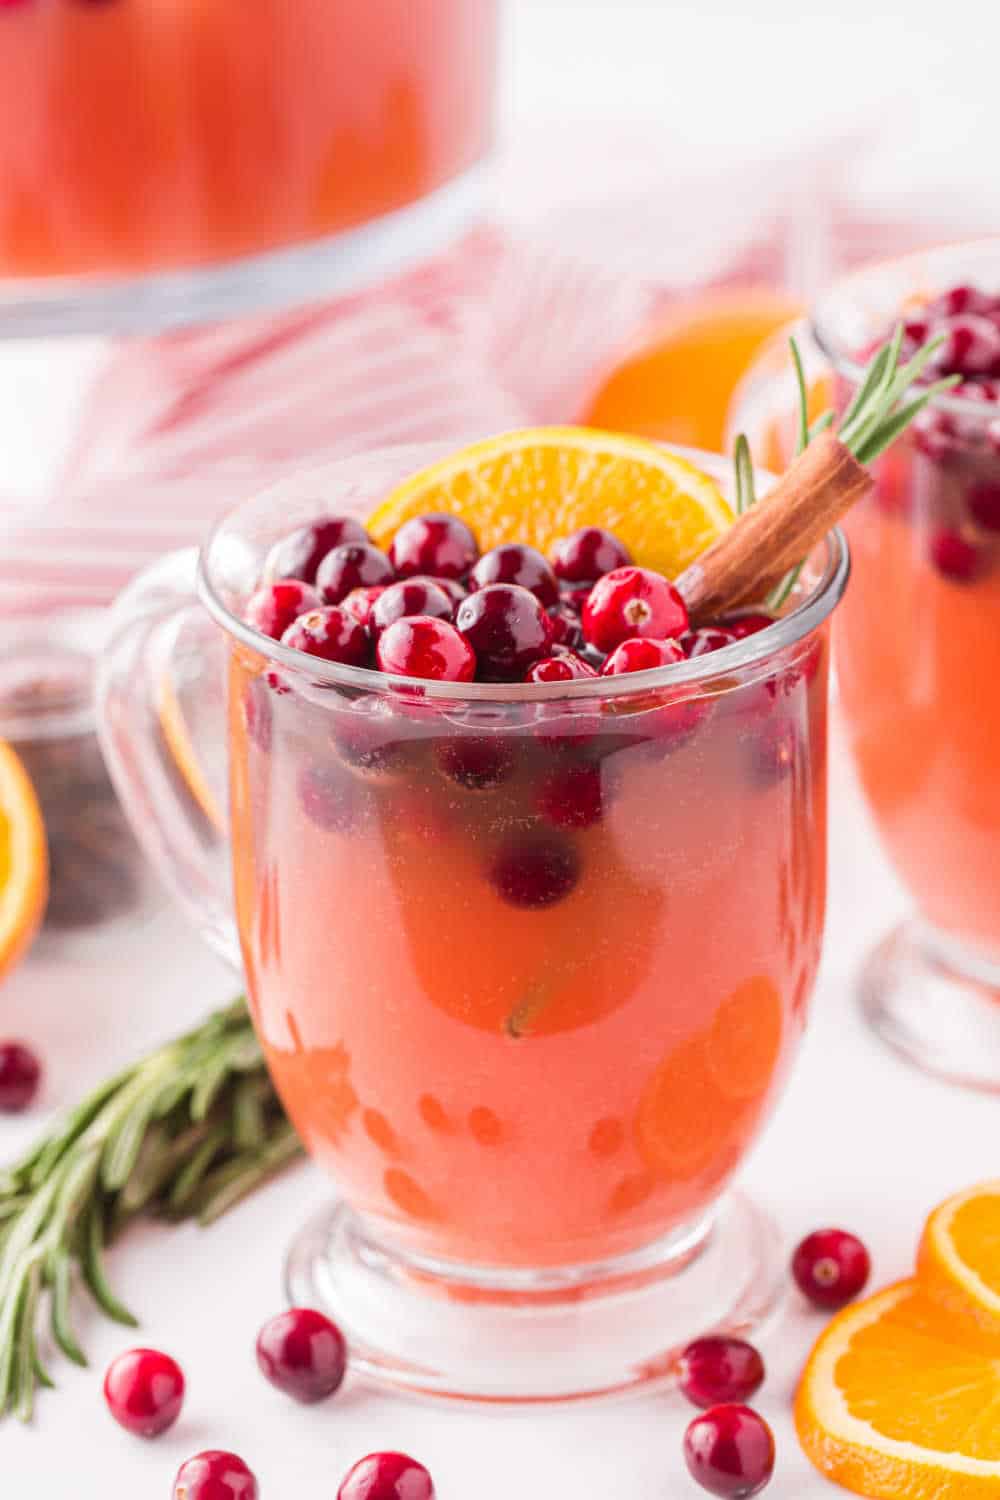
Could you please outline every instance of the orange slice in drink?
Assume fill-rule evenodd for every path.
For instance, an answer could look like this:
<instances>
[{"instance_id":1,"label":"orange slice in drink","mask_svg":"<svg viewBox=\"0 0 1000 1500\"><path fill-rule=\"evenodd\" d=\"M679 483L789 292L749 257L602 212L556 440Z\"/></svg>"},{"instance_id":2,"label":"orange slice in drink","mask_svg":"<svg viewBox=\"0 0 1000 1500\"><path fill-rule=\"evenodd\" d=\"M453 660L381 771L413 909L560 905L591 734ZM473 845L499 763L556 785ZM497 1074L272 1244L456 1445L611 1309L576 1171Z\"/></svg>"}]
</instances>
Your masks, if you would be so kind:
<instances>
[{"instance_id":1,"label":"orange slice in drink","mask_svg":"<svg viewBox=\"0 0 1000 1500\"><path fill-rule=\"evenodd\" d=\"M733 513L713 480L687 461L645 440L585 428L553 427L512 432L474 444L408 478L368 517L368 530L379 547L387 547L403 522L424 513L447 512L460 516L473 528L484 551L504 541L526 541L548 555L557 540L584 526L601 525L615 533L628 548L635 562L674 578L732 523Z\"/></svg>"},{"instance_id":2,"label":"orange slice in drink","mask_svg":"<svg viewBox=\"0 0 1000 1500\"><path fill-rule=\"evenodd\" d=\"M924 1230L918 1254L918 1276L928 1292L955 1316L974 1323L988 1333L1000 1336L1000 1181L990 1181L950 1197L930 1215Z\"/></svg>"},{"instance_id":3,"label":"orange slice in drink","mask_svg":"<svg viewBox=\"0 0 1000 1500\"><path fill-rule=\"evenodd\" d=\"M996 1419L1000 1339L968 1331L913 1280L902 1282L844 1310L826 1327L807 1364L796 1399L795 1418L799 1438L809 1458L824 1475L857 1494L889 1500L995 1500L1000 1493L1000 1424Z\"/></svg>"},{"instance_id":4,"label":"orange slice in drink","mask_svg":"<svg viewBox=\"0 0 1000 1500\"><path fill-rule=\"evenodd\" d=\"M172 673L168 668L160 677L157 694L157 711L160 728L169 756L185 787L208 822L215 830L222 830L226 824L223 813L198 754Z\"/></svg>"},{"instance_id":5,"label":"orange slice in drink","mask_svg":"<svg viewBox=\"0 0 1000 1500\"><path fill-rule=\"evenodd\" d=\"M41 811L31 782L23 765L10 745L0 741L0 975L8 970L25 951L42 918L48 889L47 847Z\"/></svg>"}]
</instances>

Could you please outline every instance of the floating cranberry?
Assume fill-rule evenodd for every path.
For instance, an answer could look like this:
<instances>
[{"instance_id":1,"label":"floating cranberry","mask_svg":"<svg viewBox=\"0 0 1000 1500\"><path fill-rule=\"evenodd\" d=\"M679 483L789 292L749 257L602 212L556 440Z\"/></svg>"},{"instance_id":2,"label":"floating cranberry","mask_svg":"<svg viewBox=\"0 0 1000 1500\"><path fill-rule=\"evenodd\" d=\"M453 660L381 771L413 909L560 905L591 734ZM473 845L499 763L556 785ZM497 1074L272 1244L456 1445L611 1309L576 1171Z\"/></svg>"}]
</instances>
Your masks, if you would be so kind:
<instances>
[{"instance_id":1,"label":"floating cranberry","mask_svg":"<svg viewBox=\"0 0 1000 1500\"><path fill-rule=\"evenodd\" d=\"M144 1438L153 1438L166 1431L177 1419L183 1403L185 1384L183 1373L174 1359L160 1351L144 1348L136 1348L120 1355L109 1365L104 1382L104 1396L112 1417L127 1431Z\"/></svg>"},{"instance_id":2,"label":"floating cranberry","mask_svg":"<svg viewBox=\"0 0 1000 1500\"><path fill-rule=\"evenodd\" d=\"M512 842L499 851L493 862L490 872L491 879L500 896L512 905L523 908L542 908L553 904L567 896L577 883L580 873L580 858L572 845L554 838L537 837Z\"/></svg>"},{"instance_id":3,"label":"floating cranberry","mask_svg":"<svg viewBox=\"0 0 1000 1500\"><path fill-rule=\"evenodd\" d=\"M774 1438L769 1425L752 1409L742 1404L719 1404L692 1419L684 1435L684 1455L691 1476L710 1493L732 1500L745 1500L759 1493L768 1483L773 1473L775 1458Z\"/></svg>"},{"instance_id":4,"label":"floating cranberry","mask_svg":"<svg viewBox=\"0 0 1000 1500\"><path fill-rule=\"evenodd\" d=\"M950 580L962 583L971 581L979 570L981 559L980 549L955 529L941 527L932 534L929 545L931 559L937 571Z\"/></svg>"},{"instance_id":5,"label":"floating cranberry","mask_svg":"<svg viewBox=\"0 0 1000 1500\"><path fill-rule=\"evenodd\" d=\"M528 589L512 584L493 584L478 590L467 597L460 606L456 618L456 625L473 649L483 674L494 679L518 680L531 663L549 653L553 634L552 622L538 599Z\"/></svg>"},{"instance_id":6,"label":"floating cranberry","mask_svg":"<svg viewBox=\"0 0 1000 1500\"><path fill-rule=\"evenodd\" d=\"M282 644L314 657L351 666L362 666L368 661L369 639L365 628L346 611L336 606L327 606L298 617L281 636Z\"/></svg>"},{"instance_id":7,"label":"floating cranberry","mask_svg":"<svg viewBox=\"0 0 1000 1500\"><path fill-rule=\"evenodd\" d=\"M725 630L737 640L742 640L767 628L775 623L775 617L762 611L752 610L745 610L728 615L719 622L719 627Z\"/></svg>"},{"instance_id":8,"label":"floating cranberry","mask_svg":"<svg viewBox=\"0 0 1000 1500\"><path fill-rule=\"evenodd\" d=\"M498 583L515 584L528 589L547 608L554 606L559 599L559 589L555 574L544 556L536 548L518 543L506 543L497 546L481 556L472 570L470 584L471 589L480 589Z\"/></svg>"},{"instance_id":9,"label":"floating cranberry","mask_svg":"<svg viewBox=\"0 0 1000 1500\"><path fill-rule=\"evenodd\" d=\"M934 357L936 366L947 373L970 375L991 373L1000 361L1000 330L993 321L981 315L971 313L957 316L944 323L936 331L945 334L945 341Z\"/></svg>"},{"instance_id":10,"label":"floating cranberry","mask_svg":"<svg viewBox=\"0 0 1000 1500\"><path fill-rule=\"evenodd\" d=\"M390 625L398 619L420 615L437 618L451 622L455 610L447 592L432 580L419 580L415 579L397 582L382 591L371 610L370 629L375 639Z\"/></svg>"},{"instance_id":11,"label":"floating cranberry","mask_svg":"<svg viewBox=\"0 0 1000 1500\"><path fill-rule=\"evenodd\" d=\"M795 1281L806 1297L817 1306L830 1311L844 1306L861 1292L868 1281L871 1267L869 1254L862 1241L848 1232L833 1228L815 1231L800 1242L793 1255L791 1267Z\"/></svg>"},{"instance_id":12,"label":"floating cranberry","mask_svg":"<svg viewBox=\"0 0 1000 1500\"><path fill-rule=\"evenodd\" d=\"M379 597L392 585L382 584L353 589L341 602L340 607L367 629L370 627L372 610Z\"/></svg>"},{"instance_id":13,"label":"floating cranberry","mask_svg":"<svg viewBox=\"0 0 1000 1500\"><path fill-rule=\"evenodd\" d=\"M614 534L602 528L594 526L581 529L557 542L553 550L552 562L555 573L562 580L574 583L591 583L611 571L631 564L631 557L626 547Z\"/></svg>"},{"instance_id":14,"label":"floating cranberry","mask_svg":"<svg viewBox=\"0 0 1000 1500\"><path fill-rule=\"evenodd\" d=\"M685 652L678 641L637 638L625 640L614 649L603 664L600 675L616 675L651 670L685 661Z\"/></svg>"},{"instance_id":15,"label":"floating cranberry","mask_svg":"<svg viewBox=\"0 0 1000 1500\"><path fill-rule=\"evenodd\" d=\"M1000 482L979 482L972 485L968 493L968 509L977 524L985 530L996 532L1000 531Z\"/></svg>"},{"instance_id":16,"label":"floating cranberry","mask_svg":"<svg viewBox=\"0 0 1000 1500\"><path fill-rule=\"evenodd\" d=\"M514 752L510 739L497 735L483 736L461 736L442 742L437 750L440 767L449 778L471 790L488 790L499 785L509 777L514 767Z\"/></svg>"},{"instance_id":17,"label":"floating cranberry","mask_svg":"<svg viewBox=\"0 0 1000 1500\"><path fill-rule=\"evenodd\" d=\"M537 796L538 811L545 820L557 827L567 829L586 829L597 823L602 815L605 789L600 765L566 766L554 771L543 780Z\"/></svg>"},{"instance_id":18,"label":"floating cranberry","mask_svg":"<svg viewBox=\"0 0 1000 1500\"><path fill-rule=\"evenodd\" d=\"M0 1042L0 1113L17 1113L27 1108L35 1098L41 1081L42 1069L36 1054L27 1046L17 1041Z\"/></svg>"},{"instance_id":19,"label":"floating cranberry","mask_svg":"<svg viewBox=\"0 0 1000 1500\"><path fill-rule=\"evenodd\" d=\"M319 564L328 553L338 546L350 543L369 543L370 539L362 524L353 517L337 517L324 519L298 529L271 547L265 564L264 577L273 580L292 578L314 584Z\"/></svg>"},{"instance_id":20,"label":"floating cranberry","mask_svg":"<svg viewBox=\"0 0 1000 1500\"><path fill-rule=\"evenodd\" d=\"M315 826L325 832L346 833L353 827L358 818L357 792L347 772L334 766L306 765L299 772L297 783L298 799L304 813Z\"/></svg>"},{"instance_id":21,"label":"floating cranberry","mask_svg":"<svg viewBox=\"0 0 1000 1500\"><path fill-rule=\"evenodd\" d=\"M721 627L703 627L687 633L680 642L688 659L695 659L724 648L742 637L731 630Z\"/></svg>"},{"instance_id":22,"label":"floating cranberry","mask_svg":"<svg viewBox=\"0 0 1000 1500\"><path fill-rule=\"evenodd\" d=\"M174 1480L171 1500L259 1500L259 1489L253 1473L242 1459L233 1453L220 1450L207 1450L185 1461Z\"/></svg>"},{"instance_id":23,"label":"floating cranberry","mask_svg":"<svg viewBox=\"0 0 1000 1500\"><path fill-rule=\"evenodd\" d=\"M317 592L310 585L299 580L289 579L262 586L248 600L245 609L245 619L249 625L270 638L280 640L283 634L298 616L318 608L322 602Z\"/></svg>"},{"instance_id":24,"label":"floating cranberry","mask_svg":"<svg viewBox=\"0 0 1000 1500\"><path fill-rule=\"evenodd\" d=\"M968 313L986 315L995 307L995 299L971 284L960 284L948 289L930 301L925 308L925 326L929 326L943 318L951 318Z\"/></svg>"},{"instance_id":25,"label":"floating cranberry","mask_svg":"<svg viewBox=\"0 0 1000 1500\"><path fill-rule=\"evenodd\" d=\"M726 1335L710 1335L695 1340L684 1349L678 1364L678 1385L685 1396L697 1406L707 1408L720 1403L745 1401L759 1389L765 1378L764 1362L758 1350L747 1341Z\"/></svg>"},{"instance_id":26,"label":"floating cranberry","mask_svg":"<svg viewBox=\"0 0 1000 1500\"><path fill-rule=\"evenodd\" d=\"M636 637L663 640L680 636L689 628L687 610L681 595L662 575L644 568L628 566L613 570L597 581L591 591L583 611L583 627L587 640L605 652L610 652L623 641Z\"/></svg>"},{"instance_id":27,"label":"floating cranberry","mask_svg":"<svg viewBox=\"0 0 1000 1500\"><path fill-rule=\"evenodd\" d=\"M335 548L325 556L319 566L316 577L316 586L326 604L338 604L355 589L390 583L394 577L393 567L386 555L370 543L348 543Z\"/></svg>"},{"instance_id":28,"label":"floating cranberry","mask_svg":"<svg viewBox=\"0 0 1000 1500\"><path fill-rule=\"evenodd\" d=\"M463 682L472 680L476 672L476 656L470 644L456 628L447 621L428 616L413 616L397 620L382 632L377 644L377 661L382 671L393 674L431 680Z\"/></svg>"},{"instance_id":29,"label":"floating cranberry","mask_svg":"<svg viewBox=\"0 0 1000 1500\"><path fill-rule=\"evenodd\" d=\"M435 1490L429 1471L421 1464L403 1453L381 1452L368 1455L353 1466L342 1482L337 1492L336 1500L435 1500Z\"/></svg>"},{"instance_id":30,"label":"floating cranberry","mask_svg":"<svg viewBox=\"0 0 1000 1500\"><path fill-rule=\"evenodd\" d=\"M397 575L402 578L425 574L435 578L461 579L471 570L479 555L478 543L469 526L456 516L439 513L416 517L405 523L397 533L390 547L390 556Z\"/></svg>"},{"instance_id":31,"label":"floating cranberry","mask_svg":"<svg viewBox=\"0 0 1000 1500\"><path fill-rule=\"evenodd\" d=\"M335 1324L319 1311L306 1308L292 1308L270 1319L260 1330L256 1343L257 1363L263 1374L273 1385L303 1404L314 1404L332 1395L342 1384L347 1369L347 1347L343 1336Z\"/></svg>"},{"instance_id":32,"label":"floating cranberry","mask_svg":"<svg viewBox=\"0 0 1000 1500\"><path fill-rule=\"evenodd\" d=\"M543 658L530 666L525 676L525 681L535 683L552 683L595 678L598 674L595 668L571 651L565 651L557 656Z\"/></svg>"}]
</instances>

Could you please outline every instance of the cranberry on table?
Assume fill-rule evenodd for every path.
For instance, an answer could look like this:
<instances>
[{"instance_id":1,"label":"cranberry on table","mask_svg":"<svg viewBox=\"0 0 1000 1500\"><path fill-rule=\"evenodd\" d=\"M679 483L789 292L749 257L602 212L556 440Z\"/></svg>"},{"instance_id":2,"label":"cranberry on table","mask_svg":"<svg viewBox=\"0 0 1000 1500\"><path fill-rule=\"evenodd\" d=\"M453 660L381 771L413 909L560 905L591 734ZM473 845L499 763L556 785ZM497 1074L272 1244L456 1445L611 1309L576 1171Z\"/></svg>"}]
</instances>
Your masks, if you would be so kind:
<instances>
[{"instance_id":1,"label":"cranberry on table","mask_svg":"<svg viewBox=\"0 0 1000 1500\"><path fill-rule=\"evenodd\" d=\"M626 547L614 534L600 527L593 526L583 528L557 542L553 550L552 564L558 578L571 583L591 583L607 573L631 563L631 557Z\"/></svg>"},{"instance_id":2,"label":"cranberry on table","mask_svg":"<svg viewBox=\"0 0 1000 1500\"><path fill-rule=\"evenodd\" d=\"M929 544L931 560L938 572L951 581L961 583L970 582L977 575L982 559L980 549L955 529L941 527L932 534Z\"/></svg>"},{"instance_id":3,"label":"cranberry on table","mask_svg":"<svg viewBox=\"0 0 1000 1500\"><path fill-rule=\"evenodd\" d=\"M185 1461L174 1480L171 1500L259 1500L259 1490L254 1474L239 1456L223 1450L207 1450Z\"/></svg>"},{"instance_id":4,"label":"cranberry on table","mask_svg":"<svg viewBox=\"0 0 1000 1500\"><path fill-rule=\"evenodd\" d=\"M382 584L352 589L341 602L340 607L366 628L370 628L371 616L374 605L391 584Z\"/></svg>"},{"instance_id":5,"label":"cranberry on table","mask_svg":"<svg viewBox=\"0 0 1000 1500\"><path fill-rule=\"evenodd\" d=\"M369 628L375 637L398 619L419 615L433 617L449 621L453 618L454 606L446 590L432 580L413 580L397 581L382 591L371 609Z\"/></svg>"},{"instance_id":6,"label":"cranberry on table","mask_svg":"<svg viewBox=\"0 0 1000 1500\"><path fill-rule=\"evenodd\" d=\"M256 1343L257 1363L265 1377L275 1386L301 1403L312 1404L331 1396L342 1384L347 1369L347 1347L343 1336L335 1324L319 1311L307 1308L292 1308L270 1319L260 1330Z\"/></svg>"},{"instance_id":7,"label":"cranberry on table","mask_svg":"<svg viewBox=\"0 0 1000 1500\"><path fill-rule=\"evenodd\" d=\"M629 566L615 569L597 581L591 591L583 610L583 628L587 640L607 653L625 640L635 637L662 639L682 636L688 628L688 615L684 600L676 588L663 576L649 569Z\"/></svg>"},{"instance_id":8,"label":"cranberry on table","mask_svg":"<svg viewBox=\"0 0 1000 1500\"><path fill-rule=\"evenodd\" d=\"M282 644L314 657L351 666L362 666L367 662L370 642L365 628L345 610L337 606L326 606L299 616L281 636Z\"/></svg>"},{"instance_id":9,"label":"cranberry on table","mask_svg":"<svg viewBox=\"0 0 1000 1500\"><path fill-rule=\"evenodd\" d=\"M516 584L526 588L547 608L555 606L560 596L556 576L545 557L536 548L518 543L506 543L495 547L481 557L471 571L470 588L481 589L491 584L502 583Z\"/></svg>"},{"instance_id":10,"label":"cranberry on table","mask_svg":"<svg viewBox=\"0 0 1000 1500\"><path fill-rule=\"evenodd\" d=\"M871 1266L869 1254L862 1241L848 1232L833 1227L813 1232L800 1242L793 1255L791 1267L795 1281L806 1297L819 1308L834 1310L843 1307L862 1291L869 1278Z\"/></svg>"},{"instance_id":11,"label":"cranberry on table","mask_svg":"<svg viewBox=\"0 0 1000 1500\"><path fill-rule=\"evenodd\" d=\"M425 574L437 578L461 579L471 570L479 555L479 546L469 526L458 517L444 513L433 513L412 519L404 524L396 534L390 548L390 556L397 575L402 578Z\"/></svg>"},{"instance_id":12,"label":"cranberry on table","mask_svg":"<svg viewBox=\"0 0 1000 1500\"><path fill-rule=\"evenodd\" d=\"M473 680L476 672L476 655L471 645L455 627L446 621L428 616L414 616L400 619L388 626L380 635L377 646L378 665L385 673L431 680L465 682Z\"/></svg>"},{"instance_id":13,"label":"cranberry on table","mask_svg":"<svg viewBox=\"0 0 1000 1500\"><path fill-rule=\"evenodd\" d=\"M747 1401L759 1388L765 1379L765 1365L759 1351L748 1341L722 1334L705 1336L690 1343L684 1350L678 1363L678 1385L683 1394L698 1407L707 1408L720 1403Z\"/></svg>"},{"instance_id":14,"label":"cranberry on table","mask_svg":"<svg viewBox=\"0 0 1000 1500\"><path fill-rule=\"evenodd\" d=\"M430 1474L424 1466L407 1455L396 1452L381 1452L368 1455L352 1467L338 1488L336 1500L435 1500L435 1490Z\"/></svg>"},{"instance_id":15,"label":"cranberry on table","mask_svg":"<svg viewBox=\"0 0 1000 1500\"><path fill-rule=\"evenodd\" d=\"M294 578L313 584L320 561L337 546L348 543L368 543L370 539L363 525L353 517L334 516L320 520L298 529L272 546L265 563L264 576L272 580Z\"/></svg>"},{"instance_id":16,"label":"cranberry on table","mask_svg":"<svg viewBox=\"0 0 1000 1500\"><path fill-rule=\"evenodd\" d=\"M336 547L324 557L317 570L316 587L326 604L338 604L355 589L390 583L394 578L393 566L385 554L369 543L348 543Z\"/></svg>"},{"instance_id":17,"label":"cranberry on table","mask_svg":"<svg viewBox=\"0 0 1000 1500\"><path fill-rule=\"evenodd\" d=\"M270 638L280 640L283 634L298 616L320 607L322 601L316 590L308 584L298 580L290 579L262 586L248 600L243 613L248 624Z\"/></svg>"},{"instance_id":18,"label":"cranberry on table","mask_svg":"<svg viewBox=\"0 0 1000 1500\"><path fill-rule=\"evenodd\" d=\"M17 1113L27 1108L33 1101L38 1091L42 1074L41 1064L35 1053L23 1043L13 1040L0 1042L0 1113Z\"/></svg>"},{"instance_id":19,"label":"cranberry on table","mask_svg":"<svg viewBox=\"0 0 1000 1500\"><path fill-rule=\"evenodd\" d=\"M693 1419L686 1430L684 1438L684 1455L690 1474L706 1490L727 1500L747 1500L765 1488L773 1474L775 1458L775 1445L771 1429L760 1415L746 1405L726 1403L714 1406Z\"/></svg>"},{"instance_id":20,"label":"cranberry on table","mask_svg":"<svg viewBox=\"0 0 1000 1500\"><path fill-rule=\"evenodd\" d=\"M538 599L528 589L512 584L491 584L469 595L460 605L456 618L456 626L472 647L484 675L503 680L518 680L532 662L549 654L553 636L552 622Z\"/></svg>"},{"instance_id":21,"label":"cranberry on table","mask_svg":"<svg viewBox=\"0 0 1000 1500\"><path fill-rule=\"evenodd\" d=\"M573 845L557 838L531 837L509 842L495 857L490 869L490 878L499 895L511 905L528 909L541 908L554 904L568 895L577 883L580 873L580 858Z\"/></svg>"},{"instance_id":22,"label":"cranberry on table","mask_svg":"<svg viewBox=\"0 0 1000 1500\"><path fill-rule=\"evenodd\" d=\"M185 1386L184 1376L177 1362L168 1355L154 1349L138 1348L126 1352L116 1358L108 1368L104 1382L104 1396L112 1416L127 1431L144 1438L153 1438L166 1431L176 1420L182 1408Z\"/></svg>"},{"instance_id":23,"label":"cranberry on table","mask_svg":"<svg viewBox=\"0 0 1000 1500\"><path fill-rule=\"evenodd\" d=\"M556 656L545 657L529 666L524 681L535 683L565 682L590 678L596 678L598 674L595 668L571 651L566 651Z\"/></svg>"},{"instance_id":24,"label":"cranberry on table","mask_svg":"<svg viewBox=\"0 0 1000 1500\"><path fill-rule=\"evenodd\" d=\"M684 649L677 640L661 640L634 638L624 641L611 652L601 668L601 675L615 675L650 670L675 664L686 660Z\"/></svg>"}]
</instances>

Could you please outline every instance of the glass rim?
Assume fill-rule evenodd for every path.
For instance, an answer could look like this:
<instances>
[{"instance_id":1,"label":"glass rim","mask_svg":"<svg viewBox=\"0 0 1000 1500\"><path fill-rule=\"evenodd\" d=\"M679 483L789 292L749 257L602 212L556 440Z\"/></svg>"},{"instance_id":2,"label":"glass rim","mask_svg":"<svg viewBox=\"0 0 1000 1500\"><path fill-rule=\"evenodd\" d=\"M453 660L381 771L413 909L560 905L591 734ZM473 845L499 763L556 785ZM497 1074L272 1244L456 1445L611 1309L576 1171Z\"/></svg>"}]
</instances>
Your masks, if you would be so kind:
<instances>
[{"instance_id":1,"label":"glass rim","mask_svg":"<svg viewBox=\"0 0 1000 1500\"><path fill-rule=\"evenodd\" d=\"M198 553L197 591L200 601L218 625L242 645L314 685L396 694L452 703L509 703L620 697L673 685L697 683L761 663L812 633L824 623L841 598L850 572L850 557L846 539L840 527L833 528L820 544L825 550L822 571L808 593L795 608L764 629L701 657L640 672L554 683L484 682L443 682L385 673L375 668L353 667L309 656L262 634L235 614L221 597L212 577L211 558L216 545L234 519L262 495L250 498L216 522ZM672 444L670 450L718 472L725 461L722 457ZM384 457L392 449L382 449L369 457ZM356 454L351 461L360 461L365 455Z\"/></svg>"},{"instance_id":2,"label":"glass rim","mask_svg":"<svg viewBox=\"0 0 1000 1500\"><path fill-rule=\"evenodd\" d=\"M952 242L867 263L835 281L817 300L807 317L809 330L820 351L838 373L856 387L864 377L865 367L843 343L835 331L835 308L852 289L893 271L904 273L908 268L919 269L926 275L937 266L973 252L995 255L997 267L1000 274L1000 236L986 235L974 239ZM981 401L944 392L932 397L928 407L988 425L999 419L1000 411L994 403ZM887 328L892 328L898 309L887 313Z\"/></svg>"}]
</instances>

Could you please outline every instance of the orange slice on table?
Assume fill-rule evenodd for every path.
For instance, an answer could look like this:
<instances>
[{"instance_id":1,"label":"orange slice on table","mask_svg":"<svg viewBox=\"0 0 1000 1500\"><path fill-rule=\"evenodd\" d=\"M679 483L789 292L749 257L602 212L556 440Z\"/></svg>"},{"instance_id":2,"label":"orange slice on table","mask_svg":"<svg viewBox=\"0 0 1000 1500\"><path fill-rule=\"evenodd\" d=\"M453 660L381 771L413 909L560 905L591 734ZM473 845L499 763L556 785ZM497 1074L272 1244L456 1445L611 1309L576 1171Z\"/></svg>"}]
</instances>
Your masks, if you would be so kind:
<instances>
[{"instance_id":1,"label":"orange slice on table","mask_svg":"<svg viewBox=\"0 0 1000 1500\"><path fill-rule=\"evenodd\" d=\"M554 427L511 432L476 443L407 478L370 515L366 526L378 546L386 548L403 522L425 513L446 512L460 516L472 527L484 551L504 541L525 541L548 555L556 541L581 527L600 524L615 533L628 548L635 562L674 578L732 523L733 513L714 481L692 464L665 449L641 439L584 428Z\"/></svg>"},{"instance_id":2,"label":"orange slice on table","mask_svg":"<svg viewBox=\"0 0 1000 1500\"><path fill-rule=\"evenodd\" d=\"M42 919L48 890L47 846L41 811L33 786L23 765L10 745L0 740L0 975L7 971L25 951Z\"/></svg>"},{"instance_id":3,"label":"orange slice on table","mask_svg":"<svg viewBox=\"0 0 1000 1500\"><path fill-rule=\"evenodd\" d=\"M1000 1493L1000 1336L988 1337L960 1324L913 1279L896 1284L836 1315L816 1344L804 1373L796 1399L795 1418L799 1438L808 1457L824 1475L855 1493L881 1500L995 1500Z\"/></svg>"},{"instance_id":4,"label":"orange slice on table","mask_svg":"<svg viewBox=\"0 0 1000 1500\"><path fill-rule=\"evenodd\" d=\"M987 1333L1000 1336L1000 1181L990 1181L954 1195L933 1211L926 1224L918 1253L918 1276L928 1292L953 1314L977 1325Z\"/></svg>"}]
</instances>

